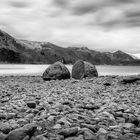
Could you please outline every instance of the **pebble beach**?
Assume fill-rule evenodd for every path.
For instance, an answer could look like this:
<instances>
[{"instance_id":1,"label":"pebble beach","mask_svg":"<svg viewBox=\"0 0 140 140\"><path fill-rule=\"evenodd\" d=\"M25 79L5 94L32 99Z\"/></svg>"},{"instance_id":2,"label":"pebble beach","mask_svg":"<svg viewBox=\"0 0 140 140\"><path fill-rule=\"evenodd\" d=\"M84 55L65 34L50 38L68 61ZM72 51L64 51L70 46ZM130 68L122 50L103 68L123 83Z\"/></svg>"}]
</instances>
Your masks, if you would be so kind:
<instances>
[{"instance_id":1,"label":"pebble beach","mask_svg":"<svg viewBox=\"0 0 140 140\"><path fill-rule=\"evenodd\" d=\"M126 140L140 140L140 84L139 80L134 82L125 84L121 82L124 76L100 76L97 78L88 78L80 80L71 79L65 80L59 80L45 81L39 76L1 76L0 79L0 140Z\"/></svg>"}]
</instances>

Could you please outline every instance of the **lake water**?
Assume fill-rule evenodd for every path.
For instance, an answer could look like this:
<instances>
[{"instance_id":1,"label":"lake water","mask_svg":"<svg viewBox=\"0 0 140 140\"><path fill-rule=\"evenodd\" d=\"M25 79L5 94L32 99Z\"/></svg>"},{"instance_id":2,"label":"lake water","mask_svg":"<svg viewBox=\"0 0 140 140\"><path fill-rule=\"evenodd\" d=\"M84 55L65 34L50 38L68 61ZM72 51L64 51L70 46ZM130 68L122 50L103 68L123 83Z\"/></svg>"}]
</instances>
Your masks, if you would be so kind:
<instances>
[{"instance_id":1,"label":"lake water","mask_svg":"<svg viewBox=\"0 0 140 140\"><path fill-rule=\"evenodd\" d=\"M26 64L21 65L11 64L1 64L0 67L0 75L37 75L41 76L45 70L49 65L24 65ZM133 75L140 74L140 66L114 66L98 65L100 66L96 66L97 70L100 76L101 75ZM70 73L72 69L72 65L66 65L70 71Z\"/></svg>"}]
</instances>

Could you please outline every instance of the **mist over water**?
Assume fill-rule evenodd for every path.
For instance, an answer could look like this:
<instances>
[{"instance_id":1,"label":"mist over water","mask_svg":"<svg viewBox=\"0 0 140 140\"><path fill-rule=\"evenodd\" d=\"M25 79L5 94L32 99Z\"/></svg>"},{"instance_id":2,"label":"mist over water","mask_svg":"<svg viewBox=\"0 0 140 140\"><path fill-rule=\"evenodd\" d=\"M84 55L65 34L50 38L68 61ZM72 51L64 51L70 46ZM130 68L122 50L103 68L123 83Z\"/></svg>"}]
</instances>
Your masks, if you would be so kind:
<instances>
[{"instance_id":1,"label":"mist over water","mask_svg":"<svg viewBox=\"0 0 140 140\"><path fill-rule=\"evenodd\" d=\"M1 64L0 67L0 76L7 75L26 75L37 76L41 76L45 70L49 65L28 65L22 64L24 65L19 64L21 65L11 64ZM103 65L100 65L96 66L96 67L99 74L99 76L106 75L135 75L140 74L140 66L117 66ZM70 73L72 69L72 65L66 65L66 67L69 69Z\"/></svg>"}]
</instances>

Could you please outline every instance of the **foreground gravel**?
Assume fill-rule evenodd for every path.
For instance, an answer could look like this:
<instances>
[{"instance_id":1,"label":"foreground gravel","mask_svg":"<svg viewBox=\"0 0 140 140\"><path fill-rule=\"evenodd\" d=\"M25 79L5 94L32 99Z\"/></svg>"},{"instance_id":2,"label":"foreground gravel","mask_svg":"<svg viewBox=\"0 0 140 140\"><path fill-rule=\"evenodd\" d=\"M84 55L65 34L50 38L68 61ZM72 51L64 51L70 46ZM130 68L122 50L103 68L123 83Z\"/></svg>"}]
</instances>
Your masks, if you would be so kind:
<instances>
[{"instance_id":1,"label":"foreground gravel","mask_svg":"<svg viewBox=\"0 0 140 140\"><path fill-rule=\"evenodd\" d=\"M55 81L43 81L41 77L29 76L7 76L3 77L0 77L0 139L3 140L72 140L126 140L139 140L140 138L140 81L133 82L135 83L124 84L120 82L123 77L115 76L108 76L90 79L77 80L71 79L67 80Z\"/></svg>"}]
</instances>

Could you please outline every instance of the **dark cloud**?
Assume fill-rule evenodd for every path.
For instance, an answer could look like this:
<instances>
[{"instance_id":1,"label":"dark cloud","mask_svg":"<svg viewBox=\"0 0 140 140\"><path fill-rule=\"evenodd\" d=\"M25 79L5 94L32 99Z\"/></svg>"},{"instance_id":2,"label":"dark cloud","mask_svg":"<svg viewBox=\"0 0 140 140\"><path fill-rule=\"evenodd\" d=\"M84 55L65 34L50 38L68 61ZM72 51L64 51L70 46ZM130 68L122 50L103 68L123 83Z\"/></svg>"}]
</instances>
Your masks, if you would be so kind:
<instances>
[{"instance_id":1,"label":"dark cloud","mask_svg":"<svg viewBox=\"0 0 140 140\"><path fill-rule=\"evenodd\" d=\"M101 22L97 22L97 25L101 26L105 28L115 29L118 28L125 28L132 27L130 28L140 27L140 15L130 16L132 17L128 16L125 15L123 18L111 20Z\"/></svg>"},{"instance_id":2,"label":"dark cloud","mask_svg":"<svg viewBox=\"0 0 140 140\"><path fill-rule=\"evenodd\" d=\"M10 4L9 5L13 6L11 7L22 8L28 7L32 4L31 3L27 2L22 1L24 2L18 1L20 2L16 1L12 1L8 3Z\"/></svg>"},{"instance_id":3,"label":"dark cloud","mask_svg":"<svg viewBox=\"0 0 140 140\"><path fill-rule=\"evenodd\" d=\"M73 8L71 12L72 14L77 15L83 15L87 14L92 13L98 10L98 6L94 5L79 5L81 6L73 7Z\"/></svg>"},{"instance_id":4,"label":"dark cloud","mask_svg":"<svg viewBox=\"0 0 140 140\"><path fill-rule=\"evenodd\" d=\"M127 17L125 19L125 24L124 25L131 27L140 27L140 14L138 18L138 14L137 16Z\"/></svg>"},{"instance_id":5,"label":"dark cloud","mask_svg":"<svg viewBox=\"0 0 140 140\"><path fill-rule=\"evenodd\" d=\"M53 0L53 3L56 3L54 4L61 8L67 8L62 10L66 10L68 11L74 15L83 15L93 13L103 8L108 7L112 7L110 6L117 7L124 5L133 4L134 4L138 2L137 0L85 0L87 1L83 0L76 0L78 1L72 0L71 1L65 0Z\"/></svg>"},{"instance_id":6,"label":"dark cloud","mask_svg":"<svg viewBox=\"0 0 140 140\"><path fill-rule=\"evenodd\" d=\"M126 17L131 18L140 18L140 9L132 9L130 10L125 12Z\"/></svg>"},{"instance_id":7,"label":"dark cloud","mask_svg":"<svg viewBox=\"0 0 140 140\"><path fill-rule=\"evenodd\" d=\"M100 26L104 28L116 29L121 28L125 28L132 27L132 28L136 27L140 27L140 8L139 10L140 2L138 1L136 2L135 0L131 1L133 0L112 0L112 3L110 0L108 0L107 3L102 3L102 5L96 5L96 10L90 9L92 10L86 12L93 12L89 14L95 15L95 20L91 19L88 23L92 26L96 26L94 25ZM87 11L83 10L81 11L85 11L85 12ZM108 2L110 1L110 3Z\"/></svg>"},{"instance_id":8,"label":"dark cloud","mask_svg":"<svg viewBox=\"0 0 140 140\"><path fill-rule=\"evenodd\" d=\"M118 3L125 3L125 4L129 3L133 3L137 1L138 0L112 0L115 1Z\"/></svg>"},{"instance_id":9,"label":"dark cloud","mask_svg":"<svg viewBox=\"0 0 140 140\"><path fill-rule=\"evenodd\" d=\"M138 27L139 26L140 28L140 8L139 10L140 3L138 7L134 6L134 7L129 9L125 11L124 12L125 17L124 22L125 25L131 27Z\"/></svg>"},{"instance_id":10,"label":"dark cloud","mask_svg":"<svg viewBox=\"0 0 140 140\"><path fill-rule=\"evenodd\" d=\"M122 6L126 6L132 4L136 4L140 2L136 0L87 0L86 2L82 0L76 0L79 1L79 2L71 4L69 9L66 10L70 10L71 13L75 15L79 15L92 14L97 11L107 7L116 7L120 8Z\"/></svg>"},{"instance_id":11,"label":"dark cloud","mask_svg":"<svg viewBox=\"0 0 140 140\"><path fill-rule=\"evenodd\" d=\"M69 3L69 1L67 0L53 0L53 3L58 6L61 7L66 7Z\"/></svg>"}]
</instances>

